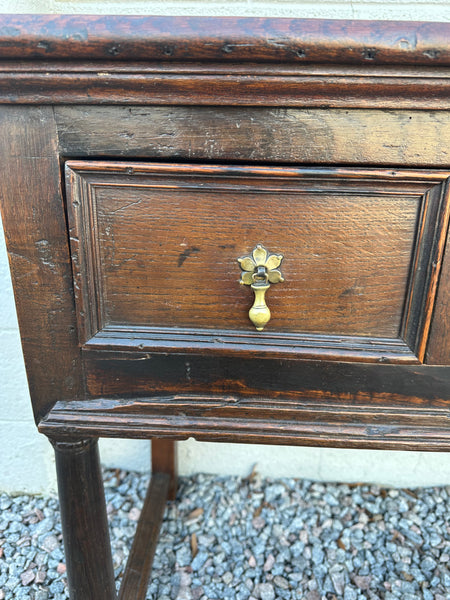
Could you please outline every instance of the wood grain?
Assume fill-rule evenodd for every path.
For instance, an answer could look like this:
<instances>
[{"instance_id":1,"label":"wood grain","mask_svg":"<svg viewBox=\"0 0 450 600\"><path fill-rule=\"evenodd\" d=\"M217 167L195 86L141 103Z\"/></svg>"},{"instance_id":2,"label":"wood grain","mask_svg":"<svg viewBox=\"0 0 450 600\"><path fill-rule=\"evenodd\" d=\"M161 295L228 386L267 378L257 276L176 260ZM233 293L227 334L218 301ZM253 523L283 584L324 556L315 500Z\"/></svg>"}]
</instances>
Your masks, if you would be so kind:
<instances>
[{"instance_id":1,"label":"wood grain","mask_svg":"<svg viewBox=\"0 0 450 600\"><path fill-rule=\"evenodd\" d=\"M155 552L170 486L170 474L158 472L152 475L130 552L119 592L119 600L145 600Z\"/></svg>"},{"instance_id":2,"label":"wood grain","mask_svg":"<svg viewBox=\"0 0 450 600\"><path fill-rule=\"evenodd\" d=\"M350 405L345 403L321 402L297 403L279 399L276 405L271 406L259 398L237 399L228 396L204 397L178 394L172 397L144 398L137 400L106 400L100 399L96 402L58 403L40 426L40 430L49 434L57 430L69 437L78 434L93 435L100 430L103 436L145 438L151 435L166 436L173 439L186 439L191 436L199 440L294 445L322 445L325 438L327 446L342 447L403 450L448 451L450 447L447 409L412 408L412 404L395 409L391 406L382 409L360 404Z\"/></svg>"},{"instance_id":3,"label":"wood grain","mask_svg":"<svg viewBox=\"0 0 450 600\"><path fill-rule=\"evenodd\" d=\"M147 353L110 351L106 350L86 352L87 399L115 397L136 398L149 395L156 396L183 394L220 394L229 395L231 404L238 402L240 398L257 397L273 401L274 407L278 406L278 399L285 397L295 399L318 399L325 403L332 401L369 404L373 406L424 406L447 407L449 397L449 368L415 365L313 360L280 359L267 357L255 359L252 354L236 356L221 356L219 360L213 353L200 355L181 353L168 355Z\"/></svg>"},{"instance_id":4,"label":"wood grain","mask_svg":"<svg viewBox=\"0 0 450 600\"><path fill-rule=\"evenodd\" d=\"M320 175L304 183L301 179L288 187L283 180L273 182L257 176L251 181L248 172L227 176L227 170L203 177L194 171L178 177L175 171L164 176L113 179L114 173L90 178L86 195L75 194L71 199L86 214L70 223L93 264L89 282L99 288L95 295L102 314L98 320L105 324L234 329L252 330L247 313L253 300L251 290L238 285L241 271L236 258L249 254L260 241L270 251L286 255L282 266L285 282L272 286L267 295L272 312L269 330L391 337L398 335L413 246L420 195L406 191L397 202L377 183L371 191L337 182L333 189L321 184ZM86 260L78 265L82 273L91 272ZM80 310L87 313L89 308L83 305ZM85 304L96 305L90 298ZM392 193L403 194L401 188Z\"/></svg>"},{"instance_id":5,"label":"wood grain","mask_svg":"<svg viewBox=\"0 0 450 600\"><path fill-rule=\"evenodd\" d=\"M59 135L60 153L66 157L130 157L156 160L205 161L257 162L306 164L367 166L448 168L450 162L448 150L450 146L450 113L411 110L311 109L293 109L281 107L279 103L277 108L209 107L181 106L162 107L78 106L56 106L55 111Z\"/></svg>"},{"instance_id":6,"label":"wood grain","mask_svg":"<svg viewBox=\"0 0 450 600\"><path fill-rule=\"evenodd\" d=\"M425 193L421 207L421 214L417 224L416 244L412 264L409 291L407 298L402 327L401 337L407 341L411 348L414 348L419 359L424 360L429 337L429 333L435 305L436 294L447 237L450 209L448 179L446 178L441 185L432 187Z\"/></svg>"},{"instance_id":7,"label":"wood grain","mask_svg":"<svg viewBox=\"0 0 450 600\"><path fill-rule=\"evenodd\" d=\"M181 332L206 335L209 328L213 337L235 331L235 347L244 339L236 334L254 330L247 314L253 300L251 290L236 284L241 274L236 258L249 254L258 243L285 256L282 266L285 282L271 287L267 300L273 313L267 332L367 337L369 346L381 338L398 339L400 331L414 353L419 347L422 360L437 286L432 265L441 261L449 210L447 194L438 182L430 189L431 181L445 180L449 173L342 169L289 169L285 168L97 162L69 162L66 166L73 262L81 339L86 342L106 327L115 332L114 345L118 345L121 331L144 350L154 331L159 345L167 351L168 345L163 343L165 326L168 343L173 330L182 350ZM272 341L272 352L278 352L277 345L305 346L304 340L291 337ZM311 347L318 349L323 340L311 339ZM256 334L252 344L260 351L260 337ZM386 360L396 347L392 344Z\"/></svg>"},{"instance_id":8,"label":"wood grain","mask_svg":"<svg viewBox=\"0 0 450 600\"><path fill-rule=\"evenodd\" d=\"M364 21L307 19L174 17L55 15L10 15L1 15L0 38L0 58L39 59L44 60L77 59L131 61L140 60L189 61L266 62L281 61L285 63L322 62L329 63L439 65L450 66L450 51L448 45L450 26L445 23L418 22Z\"/></svg>"},{"instance_id":9,"label":"wood grain","mask_svg":"<svg viewBox=\"0 0 450 600\"><path fill-rule=\"evenodd\" d=\"M445 365L450 363L450 238L447 233L447 240L445 254L442 261L441 273L435 310L431 326L431 330L429 342L427 349L427 363L435 365Z\"/></svg>"},{"instance_id":10,"label":"wood grain","mask_svg":"<svg viewBox=\"0 0 450 600\"><path fill-rule=\"evenodd\" d=\"M269 328L262 332L218 329L105 326L102 330L86 342L83 347L85 360L89 360L89 353L112 351L121 352L128 356L132 352L136 352L136 360L143 360L151 354L160 353L177 353L189 350L190 356L206 353L216 356L251 356L255 359L272 357L276 354L278 358L299 358L310 360L389 363L394 364L417 364L421 362L406 342L399 338L387 338L360 336L270 332Z\"/></svg>"},{"instance_id":11,"label":"wood grain","mask_svg":"<svg viewBox=\"0 0 450 600\"><path fill-rule=\"evenodd\" d=\"M44 64L41 70L34 68L23 70L9 63L2 66L0 62L0 100L5 103L44 104L91 104L152 105L263 106L307 107L400 109L398 108L446 110L450 108L450 80L447 70L425 68L421 71L411 71L406 79L404 70L394 73L391 68L373 67L368 70L350 67L319 72L303 68L296 72L280 73L280 65L272 65L273 73L254 65L243 72L241 66L220 69L216 66L186 69L185 64L177 69L146 67L135 70L108 64L87 65L74 63L71 68L58 63L57 70Z\"/></svg>"},{"instance_id":12,"label":"wood grain","mask_svg":"<svg viewBox=\"0 0 450 600\"><path fill-rule=\"evenodd\" d=\"M151 442L151 451L152 473L161 473L169 475L169 486L167 496L169 500L175 500L177 491L178 481L178 469L177 444L171 440L163 439L153 438Z\"/></svg>"},{"instance_id":13,"label":"wood grain","mask_svg":"<svg viewBox=\"0 0 450 600\"><path fill-rule=\"evenodd\" d=\"M80 439L69 442L59 439L52 440L55 452L60 507L62 520L70 600L116 600L115 582L101 469L100 465L97 439Z\"/></svg>"},{"instance_id":14,"label":"wood grain","mask_svg":"<svg viewBox=\"0 0 450 600\"><path fill-rule=\"evenodd\" d=\"M56 128L51 108L12 107L2 107L0 114L0 201L13 282L27 373L36 419L40 419L56 400L79 397L82 385L72 286L72 278L64 209L61 194L59 163L57 151Z\"/></svg>"},{"instance_id":15,"label":"wood grain","mask_svg":"<svg viewBox=\"0 0 450 600\"><path fill-rule=\"evenodd\" d=\"M448 179L450 170L450 24L274 19L7 15L0 17L0 195L32 401L40 431L54 439L71 596L75 600L111 600L115 593L96 436L153 438L156 500L146 504L122 596L143 595L169 478L175 483L174 440L189 438L230 442L450 451L450 272ZM260 336L250 330L245 313L251 301L239 287L237 257L250 251L258 242L285 254L285 281L268 292L274 330ZM61 169L70 158L68 185L62 190ZM146 537L151 539L149 555L144 550Z\"/></svg>"},{"instance_id":16,"label":"wood grain","mask_svg":"<svg viewBox=\"0 0 450 600\"><path fill-rule=\"evenodd\" d=\"M446 109L450 109L450 52L448 47L449 25L442 23L385 22L240 18L91 16L77 15L0 15L0 98L3 103L60 104L136 104L233 105L290 106Z\"/></svg>"}]
</instances>

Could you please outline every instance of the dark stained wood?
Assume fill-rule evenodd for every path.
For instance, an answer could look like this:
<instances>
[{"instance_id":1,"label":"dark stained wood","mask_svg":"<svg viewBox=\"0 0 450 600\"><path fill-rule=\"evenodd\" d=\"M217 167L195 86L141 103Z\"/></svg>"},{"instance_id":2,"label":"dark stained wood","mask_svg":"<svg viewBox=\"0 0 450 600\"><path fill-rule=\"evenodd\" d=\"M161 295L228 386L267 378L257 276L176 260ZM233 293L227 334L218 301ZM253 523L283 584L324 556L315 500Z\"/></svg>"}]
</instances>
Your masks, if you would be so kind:
<instances>
[{"instance_id":1,"label":"dark stained wood","mask_svg":"<svg viewBox=\"0 0 450 600\"><path fill-rule=\"evenodd\" d=\"M448 149L450 145L450 113L409 110L288 109L279 105L275 108L173 106L169 107L69 106L56 106L55 111L59 135L60 151L64 157L119 157L187 161L223 161L252 163L256 162L325 165L364 165L368 166L446 168L449 164Z\"/></svg>"},{"instance_id":2,"label":"dark stained wood","mask_svg":"<svg viewBox=\"0 0 450 600\"><path fill-rule=\"evenodd\" d=\"M244 339L241 332L254 332L247 312L253 301L253 292L237 283L241 272L236 259L250 253L259 242L272 252L285 254L282 269L285 281L270 288L267 300L273 314L266 328L272 354L282 344L284 352L301 347L305 357L319 356L323 335L339 340L349 360L360 360L363 353L351 354L355 335L367 338L364 359L369 360L371 346L386 351L393 363L398 349L401 360L415 360L395 344L399 334L422 361L433 307L440 263L448 224L449 200L445 183L449 172L346 169L300 169L286 168L98 162L67 162L66 167L69 221L80 339L86 342L111 324L117 347L123 334L125 346L167 350L175 333L180 349L184 348L180 334L201 333L209 346L219 352L228 337L228 351L236 351ZM248 335L245 349L260 352L265 337ZM310 334L308 355L305 337L282 336L286 333ZM102 336L103 344L113 341ZM345 335L351 338L346 349ZM152 332L158 341L152 344Z\"/></svg>"},{"instance_id":3,"label":"dark stained wood","mask_svg":"<svg viewBox=\"0 0 450 600\"><path fill-rule=\"evenodd\" d=\"M153 353L180 353L188 348L191 355L210 354L217 356L234 356L251 355L253 359L274 357L275 353L278 358L300 358L316 360L408 364L421 363L406 342L399 338L387 338L360 336L309 334L295 334L265 331L259 333L256 341L254 331L242 331L217 329L145 327L141 328L135 327L105 326L102 330L91 338L83 347L85 360L89 361L89 352L110 351L127 352L134 351L136 360L148 360Z\"/></svg>"},{"instance_id":4,"label":"dark stained wood","mask_svg":"<svg viewBox=\"0 0 450 600\"><path fill-rule=\"evenodd\" d=\"M102 478L96 439L84 439L67 442L59 440L52 440L55 452L60 508L61 513L69 590L71 600L116 600L116 591Z\"/></svg>"},{"instance_id":5,"label":"dark stained wood","mask_svg":"<svg viewBox=\"0 0 450 600\"><path fill-rule=\"evenodd\" d=\"M40 419L55 401L80 396L82 388L72 286L72 278L64 209L62 197L55 124L51 108L12 107L2 107L0 115L0 202L11 269L28 379L36 419Z\"/></svg>"},{"instance_id":6,"label":"dark stained wood","mask_svg":"<svg viewBox=\"0 0 450 600\"><path fill-rule=\"evenodd\" d=\"M448 426L448 411L447 407L431 409L425 406L421 409L411 408L411 404L402 408L389 408L371 407L369 403L352 405L340 402L326 401L294 402L288 399L278 398L276 405L265 402L260 398L243 398L238 396L220 395L206 397L178 394L172 397L144 398L137 400L101 400L81 403L58 403L40 426L41 430L50 435L53 431L64 432L69 437L76 435L92 436L100 431L103 436L144 438L155 435L179 439L194 437L199 440L292 445L298 444L314 446L321 445L325 438L328 446L341 447L400 450L445 451L450 450L450 430Z\"/></svg>"},{"instance_id":7,"label":"dark stained wood","mask_svg":"<svg viewBox=\"0 0 450 600\"><path fill-rule=\"evenodd\" d=\"M55 15L2 15L0 31L0 58L9 58L51 60L70 59L133 61L139 60L188 61L265 62L302 63L332 63L424 65L450 65L450 50L448 44L450 24L426 22L355 21L307 19L166 17Z\"/></svg>"},{"instance_id":8,"label":"dark stained wood","mask_svg":"<svg viewBox=\"0 0 450 600\"><path fill-rule=\"evenodd\" d=\"M0 20L0 97L3 102L67 104L73 103L146 104L269 105L304 106L450 109L450 52L448 46L450 25L436 23L344 21L288 19L169 17L18 15L1 15ZM405 81L405 69L411 78Z\"/></svg>"},{"instance_id":9,"label":"dark stained wood","mask_svg":"<svg viewBox=\"0 0 450 600\"><path fill-rule=\"evenodd\" d=\"M153 438L151 442L151 451L152 473L161 473L169 475L170 481L168 492L168 500L175 500L177 491L178 479L178 471L177 448L176 442L171 440L163 439Z\"/></svg>"},{"instance_id":10,"label":"dark stained wood","mask_svg":"<svg viewBox=\"0 0 450 600\"><path fill-rule=\"evenodd\" d=\"M145 600L155 552L169 490L171 483L169 474L159 472L152 475L132 546L123 577L119 594L119 600Z\"/></svg>"},{"instance_id":11,"label":"dark stained wood","mask_svg":"<svg viewBox=\"0 0 450 600\"><path fill-rule=\"evenodd\" d=\"M327 402L335 399L340 402L361 403L379 407L398 406L425 406L446 407L449 399L449 367L431 367L419 365L349 362L304 360L252 357L252 355L235 357L221 356L220 360L212 353L197 355L189 353L159 354L102 350L90 353L86 358L87 397L92 399L104 397L136 397L184 394L223 394L231 396L234 409L238 413L239 404L233 399L251 397L267 398L277 408L279 398L287 397L296 400L315 398Z\"/></svg>"},{"instance_id":12,"label":"dark stained wood","mask_svg":"<svg viewBox=\"0 0 450 600\"><path fill-rule=\"evenodd\" d=\"M113 600L115 592L96 442L97 436L152 438L154 476L124 582L122 598L143 597L166 495L176 493L176 439L413 450L450 450L450 272L448 179L450 171L450 24L272 19L6 15L0 18L0 196L33 408L41 432L54 439L63 519L71 600ZM267 297L274 318L261 335L248 323L249 290L240 288L237 258L259 243L286 256L282 269L287 282L272 287Z\"/></svg>"},{"instance_id":13,"label":"dark stained wood","mask_svg":"<svg viewBox=\"0 0 450 600\"><path fill-rule=\"evenodd\" d=\"M442 263L441 275L439 284L435 310L432 322L429 343L427 349L427 363L434 365L444 365L450 363L450 239L447 233L447 241L445 253Z\"/></svg>"},{"instance_id":14,"label":"dark stained wood","mask_svg":"<svg viewBox=\"0 0 450 600\"><path fill-rule=\"evenodd\" d=\"M103 163L67 163L69 178L82 178L76 192L69 180L69 223L79 244L72 250L79 292L79 312L88 318L92 314L92 324L86 328L85 340L108 324L245 330L251 332L254 327L246 314L252 303L252 291L238 284L241 272L237 259L250 253L259 241L272 252L285 254L282 269L286 281L273 286L266 295L273 312L267 331L309 332L386 337L396 337L399 328L412 252L419 202L427 186L389 185L388 174L372 185L363 181L355 187L343 171L341 180L332 172L284 171L280 169L198 168L194 166L118 165ZM402 196L398 202L392 203L392 195Z\"/></svg>"},{"instance_id":15,"label":"dark stained wood","mask_svg":"<svg viewBox=\"0 0 450 600\"><path fill-rule=\"evenodd\" d=\"M424 361L434 307L436 292L446 243L450 212L448 179L445 179L442 184L429 189L424 196L424 200L421 206L421 214L417 224L417 238L412 265L410 280L410 289L407 297L405 314L401 332L411 348L415 349L420 360Z\"/></svg>"},{"instance_id":16,"label":"dark stained wood","mask_svg":"<svg viewBox=\"0 0 450 600\"><path fill-rule=\"evenodd\" d=\"M136 70L108 64L95 64L73 63L71 68L64 63L56 68L43 64L41 70L33 68L25 71L9 64L2 66L0 61L0 100L5 103L44 104L86 104L157 105L260 106L311 107L400 109L398 108L446 110L450 108L450 80L448 68L412 70L406 79L404 68L396 73L391 67L351 68L328 68L323 72L315 72L308 68L282 73L279 65L272 65L272 73L253 65L243 71L240 65L220 69L215 65L186 68L186 63L177 68L140 67Z\"/></svg>"}]
</instances>

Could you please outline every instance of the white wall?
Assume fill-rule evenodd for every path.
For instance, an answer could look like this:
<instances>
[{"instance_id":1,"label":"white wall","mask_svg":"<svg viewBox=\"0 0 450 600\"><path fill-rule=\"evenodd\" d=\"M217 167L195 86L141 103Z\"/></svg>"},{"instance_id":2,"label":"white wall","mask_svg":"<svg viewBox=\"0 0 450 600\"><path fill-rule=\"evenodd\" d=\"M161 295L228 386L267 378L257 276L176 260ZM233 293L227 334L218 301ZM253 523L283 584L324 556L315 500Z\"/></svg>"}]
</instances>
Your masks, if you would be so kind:
<instances>
[{"instance_id":1,"label":"white wall","mask_svg":"<svg viewBox=\"0 0 450 600\"><path fill-rule=\"evenodd\" d=\"M179 464L182 475L199 471L229 474L247 475L256 463L261 474L271 476L288 476L352 482L365 481L404 486L450 484L450 454L434 453L367 451L234 445L199 443L190 440L179 444ZM217 3L210 0L189 1L185 0L150 1L144 0L71 0L0 0L0 12L20 13L33 12L39 13L142 14L212 15L388 19L450 21L450 5L448 0L388 0L295 2L290 0L229 0L225 3ZM55 489L54 469L51 448L45 438L37 433L32 419L2 230L0 229L0 491L46 492ZM145 470L149 468L148 442L103 440L101 445L103 461L108 466Z\"/></svg>"},{"instance_id":2,"label":"white wall","mask_svg":"<svg viewBox=\"0 0 450 600\"><path fill-rule=\"evenodd\" d=\"M280 0L227 0L227 2L216 2L209 0L141 0L0 0L0 9L4 12L22 13L29 12L58 13L115 14L191 15L240 16L307 17L317 18L370 19L444 21L450 21L450 6L448 0L324 0L310 1Z\"/></svg>"}]
</instances>

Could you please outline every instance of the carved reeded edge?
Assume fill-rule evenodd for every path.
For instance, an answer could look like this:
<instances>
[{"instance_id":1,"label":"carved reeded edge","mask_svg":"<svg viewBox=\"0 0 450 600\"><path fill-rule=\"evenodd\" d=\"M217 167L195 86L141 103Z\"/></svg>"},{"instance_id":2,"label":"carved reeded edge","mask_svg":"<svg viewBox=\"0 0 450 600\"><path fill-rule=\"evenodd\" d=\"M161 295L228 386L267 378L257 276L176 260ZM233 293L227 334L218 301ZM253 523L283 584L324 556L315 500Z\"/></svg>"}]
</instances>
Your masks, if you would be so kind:
<instances>
[{"instance_id":1,"label":"carved reeded edge","mask_svg":"<svg viewBox=\"0 0 450 600\"><path fill-rule=\"evenodd\" d=\"M0 102L32 104L115 104L277 106L308 107L450 109L450 24L425 22L355 21L310 19L117 16L53 15L0 15Z\"/></svg>"},{"instance_id":2,"label":"carved reeded edge","mask_svg":"<svg viewBox=\"0 0 450 600\"><path fill-rule=\"evenodd\" d=\"M450 435L446 409L394 408L375 409L369 405L336 405L308 404L281 417L274 414L279 408L263 410L261 414L218 418L207 413L208 402L179 395L173 398L161 399L154 403L148 398L148 405L140 414L133 410L133 406L141 406L147 401L141 398L135 401L117 399L113 400L98 399L81 402L58 402L39 425L39 431L47 436L58 435L61 440L65 435L70 439L77 436L128 437L137 439L166 438L182 440L192 437L200 441L236 442L310 446L325 445L332 447L403 450L446 451L450 450ZM186 412L186 400L193 407ZM221 403L226 404L231 399L223 397ZM164 402L171 413L162 410ZM175 410L177 403L181 403L182 410ZM244 406L247 402L242 400L238 406Z\"/></svg>"},{"instance_id":3,"label":"carved reeded edge","mask_svg":"<svg viewBox=\"0 0 450 600\"><path fill-rule=\"evenodd\" d=\"M98 436L89 438L69 440L63 440L60 438L56 438L52 436L47 437L55 450L61 453L75 454L79 454L83 453L87 451L98 442Z\"/></svg>"},{"instance_id":4,"label":"carved reeded edge","mask_svg":"<svg viewBox=\"0 0 450 600\"><path fill-rule=\"evenodd\" d=\"M449 23L310 19L217 17L112 16L61 15L7 15L0 15L0 59L15 59L74 60L80 59L122 61L127 60L200 61L306 63L434 65L450 66L450 27Z\"/></svg>"}]
</instances>

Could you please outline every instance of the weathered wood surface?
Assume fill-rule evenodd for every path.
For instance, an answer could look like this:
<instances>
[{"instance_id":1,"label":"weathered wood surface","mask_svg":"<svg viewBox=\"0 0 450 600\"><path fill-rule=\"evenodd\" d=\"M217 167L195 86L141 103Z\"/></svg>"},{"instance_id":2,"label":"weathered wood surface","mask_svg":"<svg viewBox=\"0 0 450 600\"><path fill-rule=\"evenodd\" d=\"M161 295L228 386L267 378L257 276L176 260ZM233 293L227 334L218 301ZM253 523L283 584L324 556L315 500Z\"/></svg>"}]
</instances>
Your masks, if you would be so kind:
<instances>
[{"instance_id":1,"label":"weathered wood surface","mask_svg":"<svg viewBox=\"0 0 450 600\"><path fill-rule=\"evenodd\" d=\"M39 68L19 69L16 64L0 64L0 101L4 103L45 104L97 104L146 105L264 106L307 107L400 109L398 108L446 110L450 109L450 83L449 70L424 68L405 73L405 67L397 72L388 67L375 67L362 70L358 67L332 68L317 71L307 67L283 73L282 65L271 65L271 70L254 65L244 71L240 65L220 69L216 66L147 66L136 69L108 64L94 64L74 63L68 66L63 62L56 66L41 64Z\"/></svg>"},{"instance_id":2,"label":"weathered wood surface","mask_svg":"<svg viewBox=\"0 0 450 600\"><path fill-rule=\"evenodd\" d=\"M179 439L194 437L199 440L272 444L301 445L403 450L448 451L450 447L450 434L448 412L445 401L440 408L432 408L417 397L418 403L422 401L423 407L414 407L414 398L402 407L385 407L330 401L295 402L279 397L276 403L265 402L260 398L245 398L230 395L202 396L177 393L173 396L153 398L104 400L72 403L58 403L41 424L41 431L51 435L55 430L69 438L75 435L95 435L98 431L102 436L146 438L150 435Z\"/></svg>"},{"instance_id":3,"label":"weathered wood surface","mask_svg":"<svg viewBox=\"0 0 450 600\"><path fill-rule=\"evenodd\" d=\"M391 338L391 353L395 353L395 341L404 339L418 359L423 361L450 211L445 182L449 172L363 169L306 169L150 163L67 162L68 213L81 340L86 341L111 324L118 344L121 329L128 349L133 338L140 349L157 350L144 340L170 338L172 330L179 343L182 332L225 339L235 334L234 346L244 353L251 348L260 352L259 343L272 343L275 354L279 345L305 348L306 339L292 337L293 333L309 335L313 354L326 336L345 336L367 337L367 347L384 345L382 338ZM237 284L241 273L237 259L251 253L258 243L285 257L281 267L286 281L272 286L266 297L273 315L266 328L271 340L259 334L250 341L254 328L247 315L254 298L251 290ZM348 352L349 360L361 360L364 355ZM113 343L112 338L102 336L103 343Z\"/></svg>"},{"instance_id":4,"label":"weathered wood surface","mask_svg":"<svg viewBox=\"0 0 450 600\"><path fill-rule=\"evenodd\" d=\"M221 105L303 106L450 109L450 52L448 44L450 25L442 23L383 22L240 18L90 16L76 15L1 15L0 20L0 98L2 102L68 104L72 103L105 104L189 104Z\"/></svg>"},{"instance_id":5,"label":"weathered wood surface","mask_svg":"<svg viewBox=\"0 0 450 600\"><path fill-rule=\"evenodd\" d=\"M119 600L145 600L154 557L169 490L171 483L169 474L159 472L152 475L130 552L119 592Z\"/></svg>"},{"instance_id":6,"label":"weathered wood surface","mask_svg":"<svg viewBox=\"0 0 450 600\"><path fill-rule=\"evenodd\" d=\"M140 397L148 395L159 396L182 394L221 394L230 395L230 405L238 413L239 398L254 397L265 399L276 408L280 398L289 398L295 401L316 399L324 402L361 403L382 408L390 406L432 406L445 408L449 402L450 367L435 367L416 365L303 360L281 360L266 358L253 359L251 354L234 357L221 356L219 361L213 353L200 356L187 352L167 355L142 352L118 352L103 350L86 353L86 361L88 398L115 397Z\"/></svg>"},{"instance_id":7,"label":"weathered wood surface","mask_svg":"<svg viewBox=\"0 0 450 600\"><path fill-rule=\"evenodd\" d=\"M251 289L238 285L241 272L237 259L252 252L257 243L285 256L281 268L286 281L270 287L266 297L273 313L267 331L311 332L396 338L399 329L409 272L421 195L426 191L428 182L411 187L398 176L399 184L381 176L372 182L353 180L357 173L314 172L300 171L290 179L282 169L200 168L171 165L166 167L139 165L118 165L114 172L107 163L69 163L69 176L86 179L85 189L71 194L69 215L74 237L79 241L74 267L84 300L78 310L86 315L98 303L102 308L101 321L106 324L253 330L247 314L253 300ZM99 288L95 298L91 298L93 286Z\"/></svg>"},{"instance_id":8,"label":"weathered wood surface","mask_svg":"<svg viewBox=\"0 0 450 600\"><path fill-rule=\"evenodd\" d=\"M161 473L169 475L170 481L169 479L168 500L175 500L177 491L178 481L178 468L177 445L174 441L166 439L153 438L151 442L151 453L152 473Z\"/></svg>"},{"instance_id":9,"label":"weathered wood surface","mask_svg":"<svg viewBox=\"0 0 450 600\"><path fill-rule=\"evenodd\" d=\"M195 437L200 440L414 450L450 450L450 247L446 241L450 130L450 24L304 20L7 15L0 18L0 194L32 400L40 430L57 441L55 445L72 600L111 600L115 593L96 443L84 440L101 436L154 438L153 468L175 490L176 473L174 440ZM276 236L269 224L269 208L263 210L265 242L272 251L286 252L283 239L310 265L305 276L286 262L285 276L295 293L276 318L286 319L278 338L239 330L234 304L240 304L237 269L229 299L229 269L208 270L216 295L200 285L205 314L195 309L194 291L180 313L174 312L175 274L190 269L199 280L198 252L173 252L179 229L193 235L186 248L199 247L204 222L210 242L224 212L223 246L236 244L236 257L250 250L258 230L258 217L240 179L235 212L230 202L213 199L214 191L198 193L205 202L177 203L176 193L158 190L158 197L128 185L126 193L113 181L116 168L106 159L201 164L212 170L211 164L255 166L272 174L277 167L347 169L341 211L325 188L320 206L287 197L287 190L271 188L281 205L268 201L284 231ZM100 220L86 219L84 237L98 233L90 265L76 261L80 230L67 228L60 167L68 159L81 159L103 160L105 176ZM154 549L156 526L148 503L131 561L132 596L143 594L151 557L142 551L148 532ZM78 312L81 335L78 340L68 239L71 234L75 284L86 289L106 273L106 299L87 293ZM371 298L375 320L362 322L359 275L376 286ZM214 315L226 297L235 338L231 353L227 334ZM166 274L172 276L155 313L146 303ZM386 169L391 174L375 184L369 173L347 177L356 167ZM153 269L147 282L148 257L144 249L161 254L161 276ZM117 211L114 223L118 247L106 240L111 208ZM167 229L160 199L181 218ZM306 293L318 271L323 282L319 296ZM303 325L294 307L301 291L305 312ZM292 221L305 227L302 236L288 234ZM98 315L83 332L83 311ZM283 289L274 288L268 298L275 308ZM317 245L326 259L315 268L313 257ZM344 325L336 297L349 308ZM256 190L257 206L273 195ZM162 510L164 493L157 493L158 518ZM411 363L425 357L436 366ZM308 252L298 238L310 240ZM216 260L209 243L208 261ZM91 336L81 352L77 346ZM20 104L50 105L28 108Z\"/></svg>"},{"instance_id":10,"label":"weathered wood surface","mask_svg":"<svg viewBox=\"0 0 450 600\"><path fill-rule=\"evenodd\" d=\"M410 280L400 337L406 341L410 347L415 349L418 358L422 361L426 358L426 349L429 342L429 334L435 306L436 295L447 238L450 213L450 202L447 173L440 184L428 189L424 195L417 224L416 240L410 275ZM440 364L440 362L434 362L430 360L430 364ZM444 359L441 364L448 364Z\"/></svg>"},{"instance_id":11,"label":"weathered wood surface","mask_svg":"<svg viewBox=\"0 0 450 600\"><path fill-rule=\"evenodd\" d=\"M81 439L67 443L60 440L52 441L55 451L59 495L70 598L72 600L115 600L116 596L115 582L101 469L99 460L97 439Z\"/></svg>"},{"instance_id":12,"label":"weathered wood surface","mask_svg":"<svg viewBox=\"0 0 450 600\"><path fill-rule=\"evenodd\" d=\"M40 419L56 400L75 398L81 393L80 356L77 338L69 249L61 187L56 128L51 108L12 107L1 107L0 116L0 201L21 333L27 373L36 419Z\"/></svg>"},{"instance_id":13,"label":"weathered wood surface","mask_svg":"<svg viewBox=\"0 0 450 600\"><path fill-rule=\"evenodd\" d=\"M183 353L188 349L191 356L204 354L213 355L218 359L222 356L233 357L246 356L255 360L274 357L281 359L295 359L393 364L420 364L420 360L406 342L399 338L382 338L366 336L331 335L277 332L272 332L267 328L255 337L255 330L249 326L249 331L218 329L151 327L123 327L110 325L105 327L83 345L83 350L98 352L110 351L123 352L128 356L135 351L137 360L145 360L145 356L152 354ZM85 353L85 360L89 362L89 355Z\"/></svg>"},{"instance_id":14,"label":"weathered wood surface","mask_svg":"<svg viewBox=\"0 0 450 600\"><path fill-rule=\"evenodd\" d=\"M427 362L430 364L448 364L450 360L450 238L448 238L441 271L438 293L431 329L430 338L427 351Z\"/></svg>"},{"instance_id":15,"label":"weathered wood surface","mask_svg":"<svg viewBox=\"0 0 450 600\"><path fill-rule=\"evenodd\" d=\"M74 59L133 61L139 60L190 61L271 62L298 63L311 62L371 64L450 65L450 25L445 23L419 22L361 21L305 19L177 17L54 15L10 15L0 16L0 58L40 59L45 60Z\"/></svg>"},{"instance_id":16,"label":"weathered wood surface","mask_svg":"<svg viewBox=\"0 0 450 600\"><path fill-rule=\"evenodd\" d=\"M60 152L66 157L123 157L188 161L195 160L284 163L333 165L366 165L396 167L448 168L450 164L450 112L386 110L304 109L223 107L122 107L56 106L55 113L59 135Z\"/></svg>"}]
</instances>

